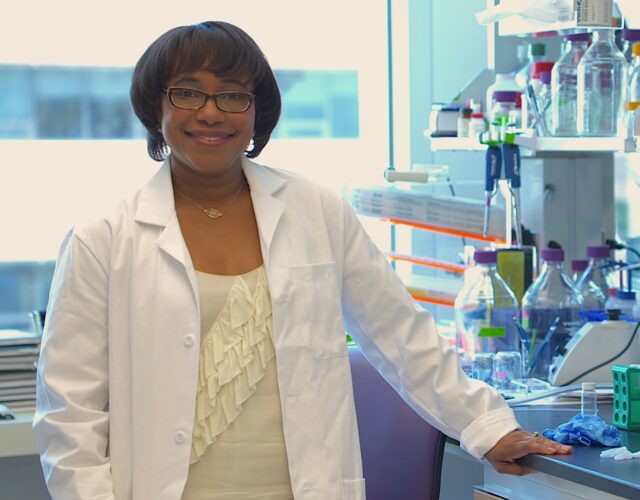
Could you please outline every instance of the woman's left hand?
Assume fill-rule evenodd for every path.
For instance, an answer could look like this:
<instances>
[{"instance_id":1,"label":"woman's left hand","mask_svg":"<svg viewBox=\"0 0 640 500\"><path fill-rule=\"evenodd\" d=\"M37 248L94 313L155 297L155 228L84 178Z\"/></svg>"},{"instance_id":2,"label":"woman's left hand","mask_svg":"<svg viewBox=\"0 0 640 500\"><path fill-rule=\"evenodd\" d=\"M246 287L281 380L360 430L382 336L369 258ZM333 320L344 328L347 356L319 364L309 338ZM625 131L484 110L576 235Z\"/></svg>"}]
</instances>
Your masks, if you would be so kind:
<instances>
[{"instance_id":1,"label":"woman's left hand","mask_svg":"<svg viewBox=\"0 0 640 500\"><path fill-rule=\"evenodd\" d=\"M572 451L572 447L557 443L537 434L535 435L525 431L517 430L506 435L491 449L484 456L498 472L503 473L517 475L525 475L534 471L515 462L515 460L531 453L548 455L559 454L570 454Z\"/></svg>"}]
</instances>

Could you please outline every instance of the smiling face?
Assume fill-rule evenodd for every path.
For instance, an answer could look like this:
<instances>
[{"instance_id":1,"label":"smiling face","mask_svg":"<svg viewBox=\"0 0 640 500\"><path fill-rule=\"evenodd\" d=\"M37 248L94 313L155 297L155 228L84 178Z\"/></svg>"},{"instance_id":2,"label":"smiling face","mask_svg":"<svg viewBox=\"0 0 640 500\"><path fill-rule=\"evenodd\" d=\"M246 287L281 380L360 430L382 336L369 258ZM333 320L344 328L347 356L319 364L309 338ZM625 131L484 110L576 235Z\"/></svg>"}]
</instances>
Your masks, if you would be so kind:
<instances>
[{"instance_id":1,"label":"smiling face","mask_svg":"<svg viewBox=\"0 0 640 500\"><path fill-rule=\"evenodd\" d=\"M164 95L162 99L161 116L161 132L167 144L171 149L173 168L186 169L193 175L212 177L228 174L237 169L241 169L242 156L254 134L255 106L252 104L247 111L239 113L224 112L218 109L213 99L208 99L203 107L196 110L180 109L170 103L168 96ZM182 87L201 91L209 95L225 91L252 91L251 83L233 78L219 77L207 71L200 70L176 75L167 82L167 87Z\"/></svg>"}]
</instances>

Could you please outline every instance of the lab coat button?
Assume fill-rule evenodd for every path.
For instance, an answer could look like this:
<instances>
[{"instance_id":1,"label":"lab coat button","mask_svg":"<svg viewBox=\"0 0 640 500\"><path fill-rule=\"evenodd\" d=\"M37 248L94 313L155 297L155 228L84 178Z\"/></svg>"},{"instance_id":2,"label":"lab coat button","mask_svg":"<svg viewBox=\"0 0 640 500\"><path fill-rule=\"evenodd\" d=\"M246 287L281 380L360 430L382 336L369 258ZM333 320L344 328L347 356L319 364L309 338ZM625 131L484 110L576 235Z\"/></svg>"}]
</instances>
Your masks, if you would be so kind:
<instances>
[{"instance_id":1,"label":"lab coat button","mask_svg":"<svg viewBox=\"0 0 640 500\"><path fill-rule=\"evenodd\" d=\"M195 336L191 334L189 334L185 336L183 342L186 347L192 347L194 344L195 340Z\"/></svg>"},{"instance_id":2,"label":"lab coat button","mask_svg":"<svg viewBox=\"0 0 640 500\"><path fill-rule=\"evenodd\" d=\"M185 433L181 431L180 431L175 434L175 440L176 444L180 444L179 445L184 443L186 438Z\"/></svg>"}]
</instances>

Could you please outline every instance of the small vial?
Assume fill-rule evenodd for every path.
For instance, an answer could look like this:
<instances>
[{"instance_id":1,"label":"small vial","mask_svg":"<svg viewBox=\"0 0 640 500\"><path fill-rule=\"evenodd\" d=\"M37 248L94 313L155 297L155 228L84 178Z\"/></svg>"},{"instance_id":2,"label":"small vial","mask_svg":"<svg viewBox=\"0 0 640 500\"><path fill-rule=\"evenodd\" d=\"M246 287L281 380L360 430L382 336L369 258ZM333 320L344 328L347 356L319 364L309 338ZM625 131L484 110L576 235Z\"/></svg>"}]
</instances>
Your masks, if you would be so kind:
<instances>
[{"instance_id":1,"label":"small vial","mask_svg":"<svg viewBox=\"0 0 640 500\"><path fill-rule=\"evenodd\" d=\"M581 414L586 415L591 415L595 416L598 412L597 407L597 400L596 383L582 383L581 398Z\"/></svg>"}]
</instances>

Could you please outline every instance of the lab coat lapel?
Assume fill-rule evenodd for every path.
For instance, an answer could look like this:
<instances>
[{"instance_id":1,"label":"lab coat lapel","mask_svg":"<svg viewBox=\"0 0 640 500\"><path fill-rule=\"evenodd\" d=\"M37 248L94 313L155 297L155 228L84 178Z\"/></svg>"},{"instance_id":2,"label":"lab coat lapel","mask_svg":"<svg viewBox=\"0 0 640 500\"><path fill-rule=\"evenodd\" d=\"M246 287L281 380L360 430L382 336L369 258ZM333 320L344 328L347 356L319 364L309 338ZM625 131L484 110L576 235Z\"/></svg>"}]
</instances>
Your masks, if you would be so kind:
<instances>
[{"instance_id":1,"label":"lab coat lapel","mask_svg":"<svg viewBox=\"0 0 640 500\"><path fill-rule=\"evenodd\" d=\"M261 250L265 261L269 261L269 253L276 229L281 218L285 207L284 202L274 196L286 183L285 180L272 173L267 169L258 165L245 157L243 160L243 169L251 190L251 196L259 233L261 245Z\"/></svg>"},{"instance_id":2,"label":"lab coat lapel","mask_svg":"<svg viewBox=\"0 0 640 500\"><path fill-rule=\"evenodd\" d=\"M157 240L158 248L187 268L187 253L176 214L169 161L167 160L141 191L135 220L140 223L164 227Z\"/></svg>"}]
</instances>

